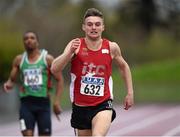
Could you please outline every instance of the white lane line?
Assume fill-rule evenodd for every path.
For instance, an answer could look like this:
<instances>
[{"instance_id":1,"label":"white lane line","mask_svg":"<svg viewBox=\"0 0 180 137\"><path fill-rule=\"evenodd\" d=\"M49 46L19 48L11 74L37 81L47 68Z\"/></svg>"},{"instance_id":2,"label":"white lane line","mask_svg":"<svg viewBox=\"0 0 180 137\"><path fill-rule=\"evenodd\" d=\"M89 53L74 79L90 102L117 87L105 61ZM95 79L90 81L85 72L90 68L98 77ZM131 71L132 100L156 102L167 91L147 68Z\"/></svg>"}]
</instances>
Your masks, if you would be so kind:
<instances>
[{"instance_id":1,"label":"white lane line","mask_svg":"<svg viewBox=\"0 0 180 137\"><path fill-rule=\"evenodd\" d=\"M172 109L171 109L167 111L160 113L156 115L154 115L150 117L148 117L143 120L131 125L121 129L117 129L117 131L115 131L111 134L114 135L123 135L128 133L133 132L140 129L144 128L155 123L157 123L164 120L168 119L178 114L173 112L178 109L174 108Z\"/></svg>"},{"instance_id":2,"label":"white lane line","mask_svg":"<svg viewBox=\"0 0 180 137\"><path fill-rule=\"evenodd\" d=\"M112 124L114 125L124 122L132 121L132 120L140 118L145 116L149 114L149 115L154 113L158 113L156 112L159 111L159 107L158 109L156 105L156 107L151 105L150 106L142 107L138 107L134 108L131 110L125 111L127 110L122 110L118 112L116 110L117 114L116 119L114 120ZM147 110L148 108L148 112Z\"/></svg>"},{"instance_id":3,"label":"white lane line","mask_svg":"<svg viewBox=\"0 0 180 137\"><path fill-rule=\"evenodd\" d=\"M163 135L164 136L173 136L180 132L180 125L170 130Z\"/></svg>"}]
</instances>

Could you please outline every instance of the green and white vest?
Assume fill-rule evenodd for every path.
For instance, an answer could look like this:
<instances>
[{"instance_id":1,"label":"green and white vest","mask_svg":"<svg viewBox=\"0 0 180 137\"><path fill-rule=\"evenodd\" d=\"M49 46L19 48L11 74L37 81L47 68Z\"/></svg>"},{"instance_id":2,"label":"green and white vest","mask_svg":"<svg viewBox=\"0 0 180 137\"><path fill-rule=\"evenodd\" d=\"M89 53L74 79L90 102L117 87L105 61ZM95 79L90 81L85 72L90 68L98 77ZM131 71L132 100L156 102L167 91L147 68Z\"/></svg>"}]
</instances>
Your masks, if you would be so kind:
<instances>
[{"instance_id":1,"label":"green and white vest","mask_svg":"<svg viewBox=\"0 0 180 137\"><path fill-rule=\"evenodd\" d=\"M41 54L37 60L34 63L30 63L28 59L27 53L25 51L24 53L21 61L20 68L22 87L22 91L20 91L20 95L21 99L23 97L31 96L38 97L47 97L48 87L49 73L46 60L47 51L43 49L42 51L41 49Z\"/></svg>"}]
</instances>

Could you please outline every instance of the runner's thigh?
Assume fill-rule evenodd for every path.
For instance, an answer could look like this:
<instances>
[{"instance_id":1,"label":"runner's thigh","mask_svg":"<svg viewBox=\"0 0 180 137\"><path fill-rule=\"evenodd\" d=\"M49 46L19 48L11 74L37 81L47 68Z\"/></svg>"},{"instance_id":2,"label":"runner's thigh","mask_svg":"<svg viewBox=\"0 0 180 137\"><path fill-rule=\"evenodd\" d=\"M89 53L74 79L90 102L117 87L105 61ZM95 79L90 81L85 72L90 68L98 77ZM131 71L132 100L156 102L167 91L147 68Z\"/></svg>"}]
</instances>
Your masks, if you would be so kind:
<instances>
[{"instance_id":1,"label":"runner's thigh","mask_svg":"<svg viewBox=\"0 0 180 137\"><path fill-rule=\"evenodd\" d=\"M92 136L105 136L107 133L109 129L111 123L112 117L112 110L103 110L99 112L94 116L94 117L92 121Z\"/></svg>"},{"instance_id":2,"label":"runner's thigh","mask_svg":"<svg viewBox=\"0 0 180 137\"><path fill-rule=\"evenodd\" d=\"M51 135L51 118L50 109L45 109L47 110L44 110L38 113L37 120L38 125L38 129L39 135Z\"/></svg>"},{"instance_id":3,"label":"runner's thigh","mask_svg":"<svg viewBox=\"0 0 180 137\"><path fill-rule=\"evenodd\" d=\"M31 107L26 103L21 103L19 114L20 116L19 115L20 125L21 131L25 131L25 130L29 129L33 131L34 131L35 123L35 118L33 112L31 111Z\"/></svg>"}]
</instances>

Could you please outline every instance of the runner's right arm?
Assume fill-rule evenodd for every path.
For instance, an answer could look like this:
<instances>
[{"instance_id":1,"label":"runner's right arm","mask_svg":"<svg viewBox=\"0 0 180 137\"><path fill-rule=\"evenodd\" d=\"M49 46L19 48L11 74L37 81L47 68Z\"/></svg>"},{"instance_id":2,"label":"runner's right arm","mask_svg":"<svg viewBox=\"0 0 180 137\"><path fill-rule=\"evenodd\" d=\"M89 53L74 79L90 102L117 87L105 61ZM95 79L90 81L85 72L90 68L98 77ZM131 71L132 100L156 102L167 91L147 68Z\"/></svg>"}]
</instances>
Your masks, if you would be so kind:
<instances>
[{"instance_id":1,"label":"runner's right arm","mask_svg":"<svg viewBox=\"0 0 180 137\"><path fill-rule=\"evenodd\" d=\"M17 75L19 72L19 66L21 61L22 55L18 55L18 57L17 55L13 61L12 66L12 68L8 79L4 84L4 88L5 92L9 92L9 90L11 90L13 88L15 80L16 80L17 76Z\"/></svg>"},{"instance_id":2,"label":"runner's right arm","mask_svg":"<svg viewBox=\"0 0 180 137\"><path fill-rule=\"evenodd\" d=\"M69 42L65 49L63 53L53 61L51 68L51 72L54 74L58 73L57 74L59 73L57 72L61 72L71 59L74 55L75 54L76 54L78 49L80 45L80 39L76 38L78 39L73 39L73 40Z\"/></svg>"}]
</instances>

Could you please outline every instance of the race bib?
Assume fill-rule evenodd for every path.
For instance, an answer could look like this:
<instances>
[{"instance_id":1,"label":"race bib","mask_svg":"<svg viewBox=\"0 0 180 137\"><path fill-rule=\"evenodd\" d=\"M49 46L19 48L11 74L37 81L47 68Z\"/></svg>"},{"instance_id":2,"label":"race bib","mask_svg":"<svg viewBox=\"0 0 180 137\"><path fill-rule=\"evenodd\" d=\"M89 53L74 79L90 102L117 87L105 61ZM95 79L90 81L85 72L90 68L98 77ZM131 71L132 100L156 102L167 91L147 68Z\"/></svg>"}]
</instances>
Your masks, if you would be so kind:
<instances>
[{"instance_id":1,"label":"race bib","mask_svg":"<svg viewBox=\"0 0 180 137\"><path fill-rule=\"evenodd\" d=\"M28 69L24 70L24 84L27 86L38 86L42 85L42 73L41 69Z\"/></svg>"},{"instance_id":2,"label":"race bib","mask_svg":"<svg viewBox=\"0 0 180 137\"><path fill-rule=\"evenodd\" d=\"M81 80L81 84L80 93L84 95L97 96L104 96L104 82L105 84L104 78L99 77L95 77L83 76Z\"/></svg>"}]
</instances>

